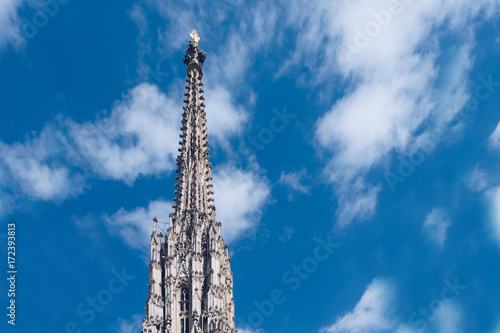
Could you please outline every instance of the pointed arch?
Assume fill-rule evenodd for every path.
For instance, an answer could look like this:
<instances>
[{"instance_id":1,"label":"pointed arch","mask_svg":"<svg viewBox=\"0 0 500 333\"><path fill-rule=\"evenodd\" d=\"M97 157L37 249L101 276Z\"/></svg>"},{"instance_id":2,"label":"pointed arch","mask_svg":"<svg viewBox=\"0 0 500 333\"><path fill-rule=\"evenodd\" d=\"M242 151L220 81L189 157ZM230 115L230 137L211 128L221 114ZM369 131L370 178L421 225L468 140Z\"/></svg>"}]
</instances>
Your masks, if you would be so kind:
<instances>
[{"instance_id":1,"label":"pointed arch","mask_svg":"<svg viewBox=\"0 0 500 333\"><path fill-rule=\"evenodd\" d=\"M190 305L190 299L191 301L190 292L188 286L183 284L179 289L179 304L180 326L180 333L189 333L190 324L189 320L190 314L189 316L191 306Z\"/></svg>"}]
</instances>

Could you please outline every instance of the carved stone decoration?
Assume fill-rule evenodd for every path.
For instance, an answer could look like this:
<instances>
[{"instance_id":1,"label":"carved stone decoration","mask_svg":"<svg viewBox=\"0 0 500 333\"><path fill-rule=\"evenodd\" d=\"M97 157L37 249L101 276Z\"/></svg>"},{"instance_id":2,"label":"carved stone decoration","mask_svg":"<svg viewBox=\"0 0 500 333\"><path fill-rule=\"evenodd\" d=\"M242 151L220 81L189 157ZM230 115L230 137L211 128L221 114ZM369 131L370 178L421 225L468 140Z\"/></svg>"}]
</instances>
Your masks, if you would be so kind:
<instances>
[{"instance_id":1,"label":"carved stone decoration","mask_svg":"<svg viewBox=\"0 0 500 333\"><path fill-rule=\"evenodd\" d=\"M141 333L179 333L183 331L191 333L213 333L217 332L236 333L235 323L232 275L230 265L229 252L223 241L221 233L221 224L216 219L213 201L212 168L210 160L205 107L201 80L203 76L202 68L207 54L199 48L199 37L194 29L183 60L187 67L186 91L182 116L179 155L177 159L177 169L174 212L169 215L169 225L165 236L158 232L158 220L154 218L153 231L151 241L151 254L149 294L146 303L146 313Z\"/></svg>"},{"instance_id":2,"label":"carved stone decoration","mask_svg":"<svg viewBox=\"0 0 500 333\"><path fill-rule=\"evenodd\" d=\"M184 64L188 65L192 62L195 61L201 67L203 64L205 60L207 55L204 51L200 49L198 43L199 39L200 39L196 33L196 29L191 34L192 39L191 40L186 51L185 55L183 59ZM201 75L203 74L201 73L197 73Z\"/></svg>"},{"instance_id":3,"label":"carved stone decoration","mask_svg":"<svg viewBox=\"0 0 500 333\"><path fill-rule=\"evenodd\" d=\"M191 40L190 42L194 44L198 45L198 43L200 39L200 37L198 35L196 30L193 30L190 34Z\"/></svg>"}]
</instances>

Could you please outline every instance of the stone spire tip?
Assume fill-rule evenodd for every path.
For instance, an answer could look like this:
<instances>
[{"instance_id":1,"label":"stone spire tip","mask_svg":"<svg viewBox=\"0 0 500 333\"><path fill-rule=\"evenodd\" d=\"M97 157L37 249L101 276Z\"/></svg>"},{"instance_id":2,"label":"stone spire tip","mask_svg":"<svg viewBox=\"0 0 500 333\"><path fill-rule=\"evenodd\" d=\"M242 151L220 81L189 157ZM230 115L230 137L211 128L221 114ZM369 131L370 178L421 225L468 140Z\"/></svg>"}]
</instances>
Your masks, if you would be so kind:
<instances>
[{"instance_id":1,"label":"stone spire tip","mask_svg":"<svg viewBox=\"0 0 500 333\"><path fill-rule=\"evenodd\" d=\"M199 48L199 43L200 38L196 30L193 30L190 34L191 38L183 60L184 64L189 65L193 63L199 66L199 70L201 75L201 67L205 60L207 54Z\"/></svg>"}]
</instances>

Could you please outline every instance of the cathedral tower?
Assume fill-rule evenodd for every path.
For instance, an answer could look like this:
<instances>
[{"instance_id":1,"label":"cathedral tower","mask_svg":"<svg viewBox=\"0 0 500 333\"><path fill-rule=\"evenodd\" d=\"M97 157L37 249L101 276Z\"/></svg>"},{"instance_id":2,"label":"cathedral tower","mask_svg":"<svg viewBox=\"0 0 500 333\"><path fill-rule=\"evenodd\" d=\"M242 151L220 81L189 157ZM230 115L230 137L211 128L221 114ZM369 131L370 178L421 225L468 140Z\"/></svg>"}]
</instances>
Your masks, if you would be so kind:
<instances>
[{"instance_id":1,"label":"cathedral tower","mask_svg":"<svg viewBox=\"0 0 500 333\"><path fill-rule=\"evenodd\" d=\"M221 223L216 220L215 210L211 180L212 167L209 154L203 84L201 80L203 76L202 67L207 54L198 47L199 37L194 29L183 61L187 66L187 82L184 102L180 141L179 155L177 159L177 170L174 212L169 215L169 226L165 238L158 230L156 217L151 238L151 252L149 293L146 303L146 316L143 322L142 333L236 333L234 311L233 282L228 251L228 244L224 245L221 233Z\"/></svg>"}]
</instances>

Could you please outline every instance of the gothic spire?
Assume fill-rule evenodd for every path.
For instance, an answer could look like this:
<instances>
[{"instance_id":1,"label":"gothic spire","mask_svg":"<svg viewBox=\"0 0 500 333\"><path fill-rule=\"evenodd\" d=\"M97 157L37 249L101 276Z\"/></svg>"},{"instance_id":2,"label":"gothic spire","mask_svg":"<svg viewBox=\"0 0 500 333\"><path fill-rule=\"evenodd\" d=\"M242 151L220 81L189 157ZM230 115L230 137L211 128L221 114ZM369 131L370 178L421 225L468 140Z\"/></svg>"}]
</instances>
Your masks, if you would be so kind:
<instances>
[{"instance_id":1,"label":"gothic spire","mask_svg":"<svg viewBox=\"0 0 500 333\"><path fill-rule=\"evenodd\" d=\"M183 61L187 66L186 88L182 118L180 155L177 159L178 173L175 195L175 212L173 222L180 221L189 213L196 213L202 216L212 216L214 208L212 204L211 178L212 167L209 161L208 135L207 131L204 92L202 78L203 74L202 67L207 54L199 48L199 36L194 29Z\"/></svg>"},{"instance_id":2,"label":"gothic spire","mask_svg":"<svg viewBox=\"0 0 500 333\"><path fill-rule=\"evenodd\" d=\"M199 48L199 37L194 29L184 59L187 69L186 88L182 118L179 154L177 158L177 170L174 212L169 215L170 220L165 241L161 242L162 234L157 232L157 221L155 217L151 245L151 255L149 295L146 304L146 316L143 323L142 333L236 333L234 311L233 282L228 249L224 244L221 232L221 223L216 220L211 180L212 166L210 160L202 78L203 74L202 67L207 54Z\"/></svg>"}]
</instances>

